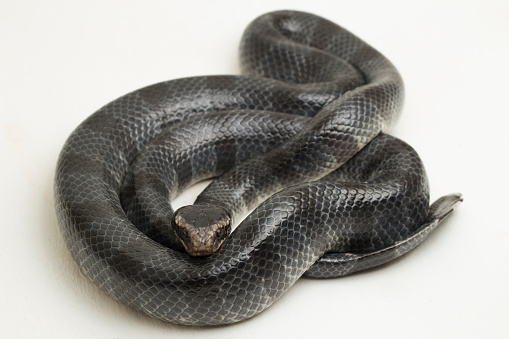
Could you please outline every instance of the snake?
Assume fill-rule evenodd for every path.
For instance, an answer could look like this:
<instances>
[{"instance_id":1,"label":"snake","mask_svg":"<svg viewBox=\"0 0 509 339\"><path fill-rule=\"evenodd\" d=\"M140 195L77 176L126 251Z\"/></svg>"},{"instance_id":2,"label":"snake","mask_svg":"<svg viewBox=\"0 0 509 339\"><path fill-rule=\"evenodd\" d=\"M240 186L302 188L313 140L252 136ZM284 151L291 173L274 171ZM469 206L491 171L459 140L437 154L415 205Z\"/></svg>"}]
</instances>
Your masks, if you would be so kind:
<instances>
[{"instance_id":1,"label":"snake","mask_svg":"<svg viewBox=\"0 0 509 339\"><path fill-rule=\"evenodd\" d=\"M177 324L202 326L232 324L257 315L283 296L300 277L323 278L340 277L387 263L418 246L463 201L460 193L448 194L430 205L428 180L421 159L411 146L386 133L401 113L404 96L403 80L393 64L378 51L351 33L328 20L312 14L294 11L276 11L257 17L245 30L239 48L241 75L215 75L177 79L151 85L131 92L102 107L80 124L67 139L58 158L54 184L55 208L63 240L82 273L108 295L133 309L160 320ZM215 178L199 196L194 204L174 211L170 202L192 184L210 178Z\"/></svg>"}]
</instances>

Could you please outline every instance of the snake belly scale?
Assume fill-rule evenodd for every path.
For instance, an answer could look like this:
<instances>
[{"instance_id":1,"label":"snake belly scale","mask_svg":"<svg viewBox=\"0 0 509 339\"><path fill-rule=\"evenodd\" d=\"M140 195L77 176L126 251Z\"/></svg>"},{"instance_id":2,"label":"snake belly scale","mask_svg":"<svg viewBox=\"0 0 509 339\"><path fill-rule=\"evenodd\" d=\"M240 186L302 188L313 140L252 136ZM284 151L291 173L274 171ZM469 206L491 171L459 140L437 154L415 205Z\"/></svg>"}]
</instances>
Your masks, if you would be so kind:
<instances>
[{"instance_id":1,"label":"snake belly scale","mask_svg":"<svg viewBox=\"0 0 509 339\"><path fill-rule=\"evenodd\" d=\"M416 247L463 200L458 193L443 197L430 206L428 184L422 161L409 145L385 133L400 114L403 101L403 83L395 67L380 53L352 34L329 21L311 14L291 11L280 11L263 15L252 22L245 31L240 48L241 75L207 76L174 80L142 88L115 100L100 109L78 126L65 143L58 161L55 180L56 210L63 238L72 256L84 274L110 296L135 309L162 320L185 325L214 325L234 323L256 315L276 301L303 275L325 278L341 276L385 263ZM192 183L211 177L217 177L197 199L197 204L221 207L233 221L262 201L212 255L200 257L189 256L172 229L173 210L168 202Z\"/></svg>"}]
</instances>

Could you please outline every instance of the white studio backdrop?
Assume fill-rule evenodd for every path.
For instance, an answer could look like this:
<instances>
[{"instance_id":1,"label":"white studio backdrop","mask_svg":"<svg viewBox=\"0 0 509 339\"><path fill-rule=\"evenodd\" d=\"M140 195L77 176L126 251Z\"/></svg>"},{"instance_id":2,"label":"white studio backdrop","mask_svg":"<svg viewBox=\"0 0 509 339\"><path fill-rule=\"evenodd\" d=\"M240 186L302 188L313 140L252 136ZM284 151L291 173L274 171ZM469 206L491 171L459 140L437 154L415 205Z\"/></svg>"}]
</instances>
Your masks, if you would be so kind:
<instances>
[{"instance_id":1,"label":"white studio backdrop","mask_svg":"<svg viewBox=\"0 0 509 339\"><path fill-rule=\"evenodd\" d=\"M508 1L465 1L445 0L420 2L398 1L150 1L0 1L0 129L2 226L0 232L0 338L103 338L166 337L248 338L269 337L505 338L509 337L508 244L509 240L507 214L509 125L508 120L507 89L509 50ZM237 44L246 25L257 16L280 8L312 12L345 27L382 52L397 66L406 84L406 101L402 117L390 133L410 143L420 153L429 174L432 199L459 190L466 200L450 218L417 249L393 263L374 270L339 279L325 280L302 279L280 300L255 318L235 325L212 328L192 328L163 323L140 314L110 299L80 274L60 236L54 212L52 186L57 156L66 138L76 126L99 107L128 92L153 83L181 77L212 74L237 74ZM176 204L190 203L203 184L185 193Z\"/></svg>"}]
</instances>

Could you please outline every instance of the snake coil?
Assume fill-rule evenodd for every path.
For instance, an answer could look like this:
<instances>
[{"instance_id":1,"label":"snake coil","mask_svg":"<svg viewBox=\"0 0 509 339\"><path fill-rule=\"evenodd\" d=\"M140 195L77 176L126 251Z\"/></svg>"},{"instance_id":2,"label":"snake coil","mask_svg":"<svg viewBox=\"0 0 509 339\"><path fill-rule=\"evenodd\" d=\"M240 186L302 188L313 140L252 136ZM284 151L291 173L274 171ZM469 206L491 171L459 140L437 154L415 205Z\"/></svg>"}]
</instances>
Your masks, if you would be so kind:
<instances>
[{"instance_id":1,"label":"snake coil","mask_svg":"<svg viewBox=\"0 0 509 339\"><path fill-rule=\"evenodd\" d=\"M56 210L64 240L72 256L86 276L112 297L153 317L178 324L209 325L233 323L258 314L279 298L304 274L314 277L341 276L388 262L417 246L462 200L458 194L442 197L429 208L429 189L423 165L414 150L403 142L384 133L398 117L403 103L403 83L395 67L377 51L347 31L324 19L308 13L281 11L263 15L250 24L243 36L240 48L241 76L206 76L168 81L134 91L104 106L79 125L66 142L58 160L55 182ZM193 183L211 177L218 177L196 200L208 206L222 206L234 220L263 200L213 255L193 258L186 254L171 228L173 210L168 201Z\"/></svg>"}]
</instances>

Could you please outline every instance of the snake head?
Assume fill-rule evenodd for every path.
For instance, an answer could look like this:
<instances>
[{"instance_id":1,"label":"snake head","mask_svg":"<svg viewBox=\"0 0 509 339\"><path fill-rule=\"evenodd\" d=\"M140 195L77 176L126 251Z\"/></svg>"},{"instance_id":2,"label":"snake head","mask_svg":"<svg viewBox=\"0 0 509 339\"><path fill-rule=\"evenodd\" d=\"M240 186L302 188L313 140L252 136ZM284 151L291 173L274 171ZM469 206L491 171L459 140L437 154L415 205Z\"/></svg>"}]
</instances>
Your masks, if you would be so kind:
<instances>
[{"instance_id":1,"label":"snake head","mask_svg":"<svg viewBox=\"0 0 509 339\"><path fill-rule=\"evenodd\" d=\"M188 253L192 256L204 256L212 254L218 250L231 231L231 218L229 213L222 207L207 205L189 205L181 208L176 211L172 222L174 231Z\"/></svg>"}]
</instances>

